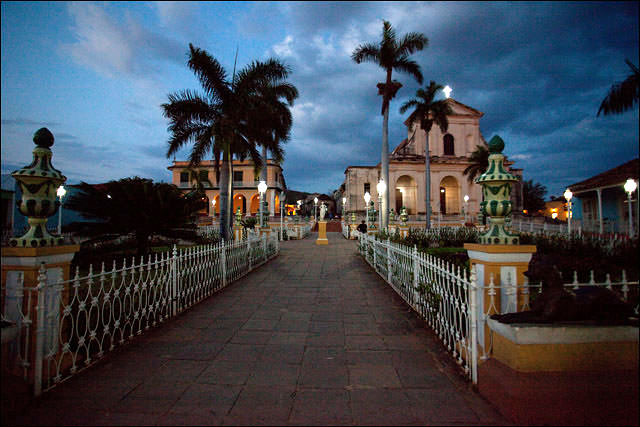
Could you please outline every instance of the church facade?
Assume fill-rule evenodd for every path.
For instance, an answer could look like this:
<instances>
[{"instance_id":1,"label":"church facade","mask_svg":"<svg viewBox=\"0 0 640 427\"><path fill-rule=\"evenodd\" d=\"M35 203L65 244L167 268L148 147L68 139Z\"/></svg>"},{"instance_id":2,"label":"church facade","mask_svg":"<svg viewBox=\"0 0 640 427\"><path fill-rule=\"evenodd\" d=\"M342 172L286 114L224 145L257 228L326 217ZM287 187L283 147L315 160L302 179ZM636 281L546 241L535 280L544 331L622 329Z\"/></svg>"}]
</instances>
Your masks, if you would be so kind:
<instances>
[{"instance_id":1,"label":"church facade","mask_svg":"<svg viewBox=\"0 0 640 427\"><path fill-rule=\"evenodd\" d=\"M430 202L432 215L457 216L464 214L474 219L478 216L482 199L482 190L480 185L469 182L463 172L471 164L470 157L478 145L487 148L487 143L480 132L479 121L483 113L451 98L446 99L452 110L452 114L448 116L449 126L447 132L443 133L435 124L430 131L429 145L431 186L431 195ZM404 206L412 219L423 219L426 211L425 170L426 133L417 121L412 123L406 120L408 136L391 152L389 162L389 183L386 182L389 193L389 207L398 213ZM375 166L350 166L345 170L344 193L346 200L345 211L364 214L365 208L364 193L369 192L377 210L379 210L379 200L376 186L381 177L380 163ZM505 160L505 165L510 172L520 178L520 182L513 186L512 193L513 211L522 210L522 197L521 186L522 170L511 167L513 163Z\"/></svg>"}]
</instances>

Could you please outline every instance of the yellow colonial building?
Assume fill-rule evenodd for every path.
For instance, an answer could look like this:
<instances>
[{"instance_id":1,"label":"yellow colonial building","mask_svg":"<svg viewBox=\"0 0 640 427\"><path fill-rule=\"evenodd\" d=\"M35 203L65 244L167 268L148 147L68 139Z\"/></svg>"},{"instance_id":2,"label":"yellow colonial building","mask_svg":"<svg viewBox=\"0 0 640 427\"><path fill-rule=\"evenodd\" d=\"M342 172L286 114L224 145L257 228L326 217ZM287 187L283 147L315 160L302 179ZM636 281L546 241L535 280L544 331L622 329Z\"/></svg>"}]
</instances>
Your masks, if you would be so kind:
<instances>
[{"instance_id":1,"label":"yellow colonial building","mask_svg":"<svg viewBox=\"0 0 640 427\"><path fill-rule=\"evenodd\" d=\"M431 177L431 213L437 215L460 215L464 212L474 220L479 212L482 199L481 185L468 182L467 176L462 173L471 163L469 158L478 145L488 146L479 129L479 120L484 114L451 98L446 99L452 110L452 114L448 116L449 126L447 132L443 134L438 126L434 125L430 132L429 146ZM389 208L398 213L404 205L410 216L420 215L424 216L426 211L425 172L425 160L426 132L420 128L419 122L410 123L408 119L403 123L407 126L408 136L390 153L389 166L389 179L390 183L386 183L389 191ZM364 212L365 208L364 194L368 191L378 210L378 195L376 186L381 176L380 163L375 166L350 166L345 170L344 195L347 199L346 211ZM521 183L513 185L512 193L513 211L522 210ZM522 170L509 167L514 163L505 161L505 165L511 173L521 178Z\"/></svg>"},{"instance_id":2,"label":"yellow colonial building","mask_svg":"<svg viewBox=\"0 0 640 427\"><path fill-rule=\"evenodd\" d=\"M172 183L187 193L196 189L197 180L193 173L197 174L202 185L208 207L206 214L210 216L220 215L219 183L216 179L213 161L204 161L196 167L189 168L189 161L175 161L168 168L172 173ZM237 212L238 207L244 215L255 215L259 210L259 193L257 188L260 178L255 174L253 162L247 160L243 161L233 160L233 211ZM267 190L265 194L269 209L270 216L279 215L280 193L286 189L285 181L282 167L269 158L267 164Z\"/></svg>"}]
</instances>

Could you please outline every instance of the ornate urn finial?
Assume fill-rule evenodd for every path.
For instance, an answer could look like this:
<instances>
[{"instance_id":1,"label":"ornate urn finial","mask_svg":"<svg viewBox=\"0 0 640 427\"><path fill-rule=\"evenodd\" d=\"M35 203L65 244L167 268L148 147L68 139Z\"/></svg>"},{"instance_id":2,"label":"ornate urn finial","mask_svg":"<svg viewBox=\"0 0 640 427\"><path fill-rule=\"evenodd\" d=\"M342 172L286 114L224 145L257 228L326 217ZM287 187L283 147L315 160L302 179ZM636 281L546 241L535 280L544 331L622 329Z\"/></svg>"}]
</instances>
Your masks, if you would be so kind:
<instances>
[{"instance_id":1,"label":"ornate urn finial","mask_svg":"<svg viewBox=\"0 0 640 427\"><path fill-rule=\"evenodd\" d=\"M402 206L400 214L400 219L404 225L408 220L408 216L407 211L405 206Z\"/></svg>"},{"instance_id":2,"label":"ornate urn finial","mask_svg":"<svg viewBox=\"0 0 640 427\"><path fill-rule=\"evenodd\" d=\"M46 128L42 128L34 133L33 141L37 146L33 151L33 160L31 164L15 171L11 174L18 183L23 196L17 203L20 212L28 218L29 230L22 237L10 239L9 245L13 247L40 247L61 245L64 239L60 236L53 236L46 229L47 218L55 214L60 202L56 200L56 194L58 187L66 181L66 177L58 170L53 167L51 161L52 153L50 148L54 143L54 135Z\"/></svg>"},{"instance_id":3,"label":"ornate urn finial","mask_svg":"<svg viewBox=\"0 0 640 427\"><path fill-rule=\"evenodd\" d=\"M496 135L489 141L488 146L490 155L488 159L489 163L487 170L479 177L474 181L482 185L484 200L481 204L481 209L484 214L490 216L490 227L480 238L481 244L519 244L519 236L506 230L505 227L505 217L511 213L512 209L512 205L510 199L512 182L518 181L517 177L511 174L504 169L504 156L502 152L504 148L504 142L500 137Z\"/></svg>"}]
</instances>

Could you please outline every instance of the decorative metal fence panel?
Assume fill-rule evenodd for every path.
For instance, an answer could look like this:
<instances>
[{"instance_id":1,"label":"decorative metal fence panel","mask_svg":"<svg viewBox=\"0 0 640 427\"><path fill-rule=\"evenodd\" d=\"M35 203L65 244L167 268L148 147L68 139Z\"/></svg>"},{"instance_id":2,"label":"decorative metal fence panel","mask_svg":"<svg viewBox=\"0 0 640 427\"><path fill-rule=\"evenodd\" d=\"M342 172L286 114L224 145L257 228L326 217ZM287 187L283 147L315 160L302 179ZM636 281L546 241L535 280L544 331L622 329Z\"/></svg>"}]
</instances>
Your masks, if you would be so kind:
<instances>
[{"instance_id":1,"label":"decorative metal fence panel","mask_svg":"<svg viewBox=\"0 0 640 427\"><path fill-rule=\"evenodd\" d=\"M23 289L21 280L15 291L5 296L9 304L5 311L12 311L21 331L12 344L17 366L22 368L26 380L34 379L34 395L48 390L99 360L106 353L196 304L279 254L278 238L275 234L270 236L197 247L156 254L145 259L124 261L119 267L115 262L109 270L103 263L100 272L94 272L92 266L85 275L77 269L73 278L64 282L48 276L43 264L40 270L37 287Z\"/></svg>"},{"instance_id":2,"label":"decorative metal fence panel","mask_svg":"<svg viewBox=\"0 0 640 427\"><path fill-rule=\"evenodd\" d=\"M427 322L450 352L463 371L473 382L477 384L477 355L476 287L475 271L468 276L444 261L418 253L417 249L386 241L379 241L373 236L361 233L359 237L359 251L365 259L386 282Z\"/></svg>"}]
</instances>

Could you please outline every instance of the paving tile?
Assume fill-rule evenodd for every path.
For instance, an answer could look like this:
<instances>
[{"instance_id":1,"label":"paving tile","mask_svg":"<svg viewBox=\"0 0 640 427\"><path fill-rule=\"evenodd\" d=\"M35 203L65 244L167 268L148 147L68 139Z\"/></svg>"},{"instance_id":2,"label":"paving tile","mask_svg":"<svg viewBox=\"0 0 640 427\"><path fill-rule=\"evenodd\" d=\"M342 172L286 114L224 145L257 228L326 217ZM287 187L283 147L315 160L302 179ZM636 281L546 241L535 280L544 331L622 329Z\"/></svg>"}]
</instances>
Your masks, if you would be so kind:
<instances>
[{"instance_id":1,"label":"paving tile","mask_svg":"<svg viewBox=\"0 0 640 427\"><path fill-rule=\"evenodd\" d=\"M269 344L265 345L264 350L259 361L261 362L276 363L301 364L303 358L305 347L303 344L296 343L294 344Z\"/></svg>"},{"instance_id":2,"label":"paving tile","mask_svg":"<svg viewBox=\"0 0 640 427\"><path fill-rule=\"evenodd\" d=\"M295 395L295 386L276 387L270 386L256 386L248 385L244 387L231 410L223 420L223 425L282 425L286 423L292 408Z\"/></svg>"},{"instance_id":3,"label":"paving tile","mask_svg":"<svg viewBox=\"0 0 640 427\"><path fill-rule=\"evenodd\" d=\"M342 361L327 361L311 363L303 363L298 385L302 387L313 388L338 388L342 389L348 385L348 372L347 367Z\"/></svg>"},{"instance_id":4,"label":"paving tile","mask_svg":"<svg viewBox=\"0 0 640 427\"><path fill-rule=\"evenodd\" d=\"M304 425L349 425L353 423L353 419L349 402L349 393L345 390L310 390L305 389L297 391L293 408L289 421L291 424Z\"/></svg>"},{"instance_id":5,"label":"paving tile","mask_svg":"<svg viewBox=\"0 0 640 427\"><path fill-rule=\"evenodd\" d=\"M387 365L366 364L348 365L349 377L349 385L355 388L368 388L372 387L379 388L400 388L402 385L394 367Z\"/></svg>"},{"instance_id":6,"label":"paving tile","mask_svg":"<svg viewBox=\"0 0 640 427\"><path fill-rule=\"evenodd\" d=\"M241 329L231 338L230 343L235 344L262 345L266 344L272 336L272 331L246 331Z\"/></svg>"},{"instance_id":7,"label":"paving tile","mask_svg":"<svg viewBox=\"0 0 640 427\"><path fill-rule=\"evenodd\" d=\"M355 389L350 391L350 401L355 425L425 425L417 415L407 408L413 403L402 389Z\"/></svg>"},{"instance_id":8,"label":"paving tile","mask_svg":"<svg viewBox=\"0 0 640 427\"><path fill-rule=\"evenodd\" d=\"M306 345L312 347L339 347L343 348L345 345L345 338L344 334L331 334L309 333L306 339Z\"/></svg>"},{"instance_id":9,"label":"paving tile","mask_svg":"<svg viewBox=\"0 0 640 427\"><path fill-rule=\"evenodd\" d=\"M295 386L298 380L300 373L300 365L289 364L282 362L274 362L264 363L262 362L257 364L253 372L247 381L247 385L268 386Z\"/></svg>"},{"instance_id":10,"label":"paving tile","mask_svg":"<svg viewBox=\"0 0 640 427\"><path fill-rule=\"evenodd\" d=\"M236 344L229 343L225 345L223 349L217 354L216 360L248 361L255 361L259 359L264 349L264 345Z\"/></svg>"},{"instance_id":11,"label":"paving tile","mask_svg":"<svg viewBox=\"0 0 640 427\"><path fill-rule=\"evenodd\" d=\"M220 424L224 416L230 411L242 388L241 386L220 385L212 384L201 384L197 383L189 386L186 390L170 409L169 414L173 415L178 414L182 415L187 414L197 414L202 421L207 423L210 418L216 424Z\"/></svg>"},{"instance_id":12,"label":"paving tile","mask_svg":"<svg viewBox=\"0 0 640 427\"><path fill-rule=\"evenodd\" d=\"M381 336L365 335L348 335L345 337L346 349L349 350L387 350L387 347Z\"/></svg>"},{"instance_id":13,"label":"paving tile","mask_svg":"<svg viewBox=\"0 0 640 427\"><path fill-rule=\"evenodd\" d=\"M211 384L236 385L244 385L254 369L255 362L251 361L225 360L216 360L199 375L195 381L198 383Z\"/></svg>"}]
</instances>

